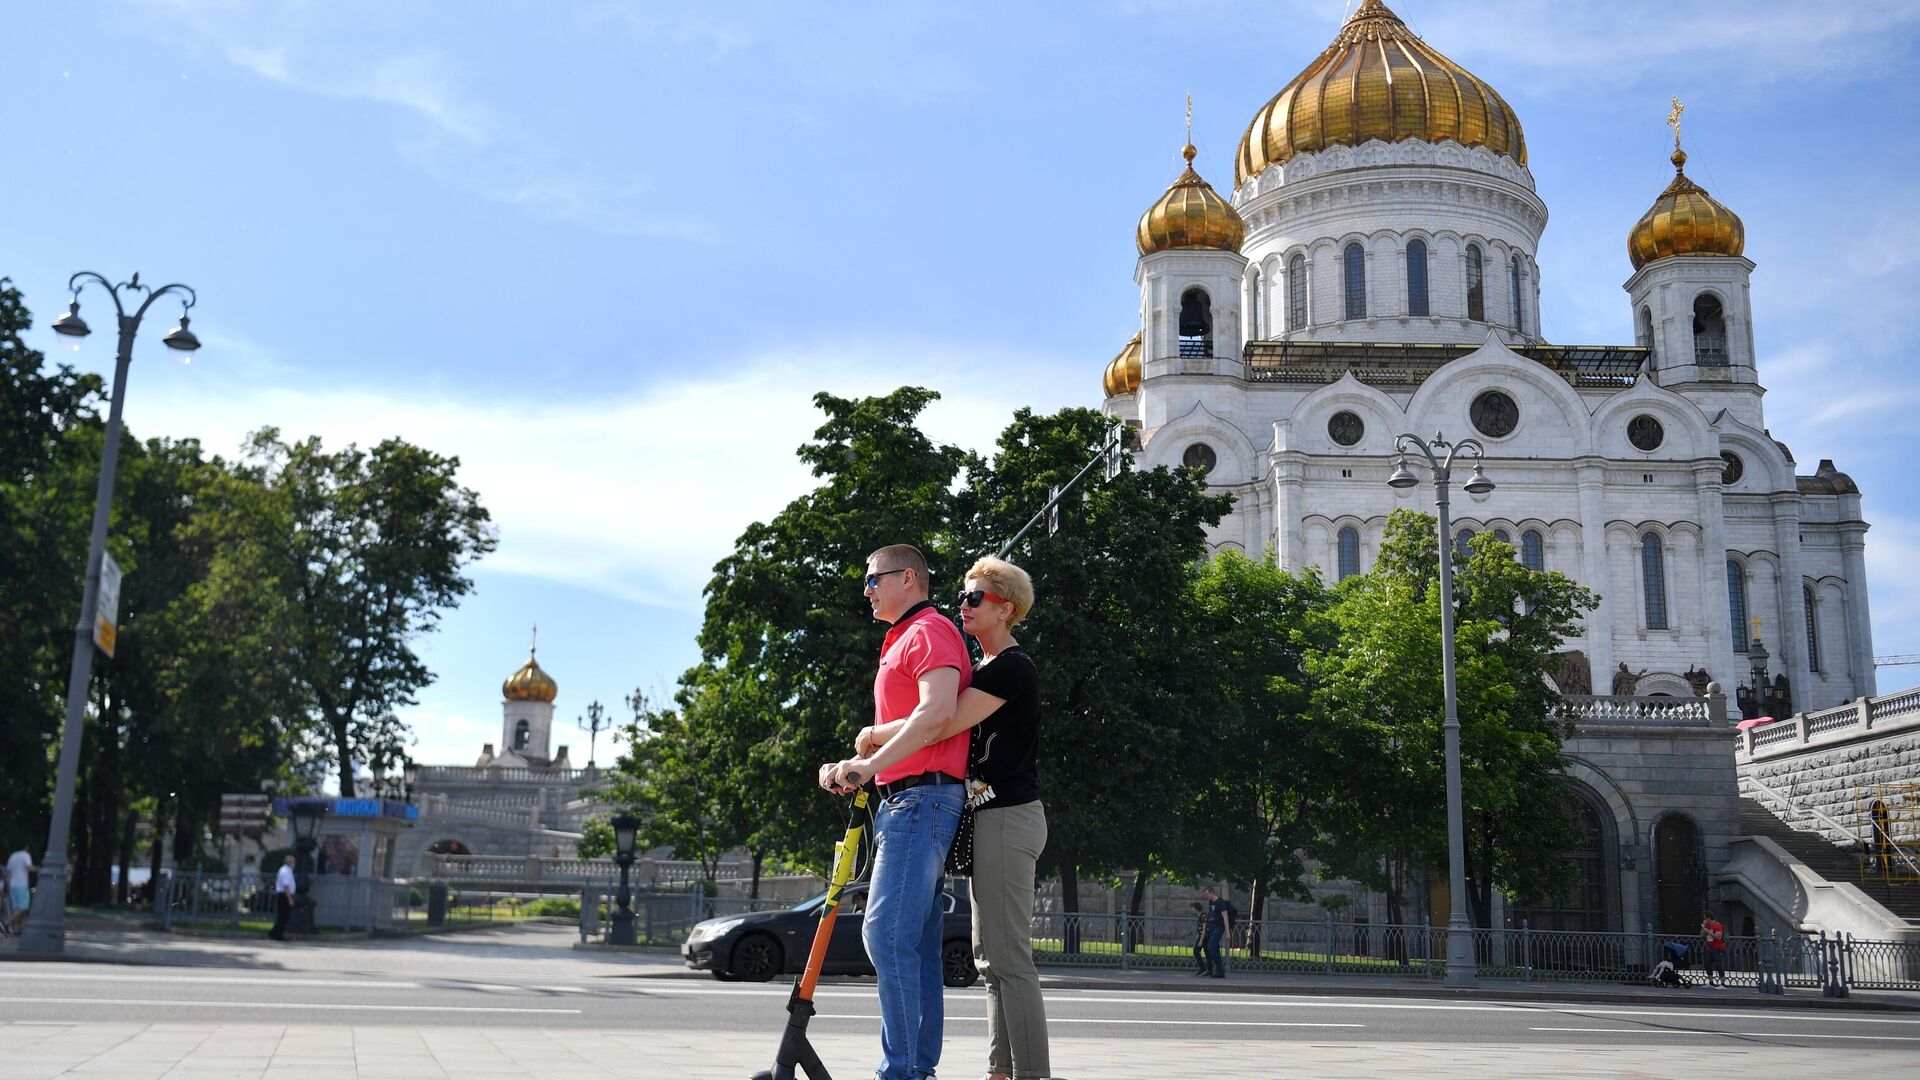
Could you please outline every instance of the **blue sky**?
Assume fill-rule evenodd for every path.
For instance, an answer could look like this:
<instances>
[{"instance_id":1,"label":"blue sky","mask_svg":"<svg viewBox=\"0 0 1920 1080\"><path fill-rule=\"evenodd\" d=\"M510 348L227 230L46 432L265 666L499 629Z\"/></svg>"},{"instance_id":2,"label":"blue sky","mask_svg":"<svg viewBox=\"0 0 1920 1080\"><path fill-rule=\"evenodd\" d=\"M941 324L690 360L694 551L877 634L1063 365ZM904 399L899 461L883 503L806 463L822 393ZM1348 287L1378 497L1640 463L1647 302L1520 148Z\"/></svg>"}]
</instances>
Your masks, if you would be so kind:
<instances>
[{"instance_id":1,"label":"blue sky","mask_svg":"<svg viewBox=\"0 0 1920 1080\"><path fill-rule=\"evenodd\" d=\"M103 0L13 8L0 54L0 89L17 132L0 215L0 270L26 291L45 329L75 269L193 283L205 350L193 366L172 365L149 330L126 406L139 435L197 436L226 453L258 425L367 443L393 433L458 456L501 527L500 550L476 568L477 593L422 648L440 676L410 711L424 761L461 761L498 736L498 690L538 621L543 662L560 683L559 723L640 688L661 697L690 662L707 572L747 522L773 514L809 481L790 453L816 423L809 396L927 384L947 395L926 420L935 435L984 449L1016 406L1095 405L1101 368L1135 327L1133 221L1178 172L1184 94L1193 92L1200 172L1227 191L1235 143L1254 112L1329 42L1347 11L1341 0L1079 4L251 3L234 0ZM1919 386L1908 369L1920 351L1920 49L1920 2L1818 5L1791 0L1401 0L1394 8L1432 44L1498 88L1520 114L1550 222L1541 250L1544 332L1556 342L1630 342L1624 234L1670 177L1667 98L1686 100L1689 173L1745 219L1769 423L1808 471L1831 456L1865 491L1877 653L1920 652ZM1912 667L1881 669L1882 690L1920 683ZM103 334L76 361L110 364Z\"/></svg>"}]
</instances>

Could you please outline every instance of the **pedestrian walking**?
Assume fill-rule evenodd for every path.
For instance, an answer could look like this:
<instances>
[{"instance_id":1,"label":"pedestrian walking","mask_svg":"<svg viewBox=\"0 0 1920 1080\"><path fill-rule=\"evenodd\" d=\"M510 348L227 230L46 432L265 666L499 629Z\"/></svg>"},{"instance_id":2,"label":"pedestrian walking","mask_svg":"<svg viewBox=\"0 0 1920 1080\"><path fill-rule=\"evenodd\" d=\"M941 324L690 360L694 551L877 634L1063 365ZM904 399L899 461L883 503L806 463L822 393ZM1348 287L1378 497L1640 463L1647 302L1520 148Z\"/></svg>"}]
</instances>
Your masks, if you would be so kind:
<instances>
[{"instance_id":1,"label":"pedestrian walking","mask_svg":"<svg viewBox=\"0 0 1920 1080\"><path fill-rule=\"evenodd\" d=\"M7 917L7 928L10 933L17 934L28 915L31 901L31 877L38 869L24 843L20 848L10 854L5 865L6 891L11 910Z\"/></svg>"},{"instance_id":2,"label":"pedestrian walking","mask_svg":"<svg viewBox=\"0 0 1920 1080\"><path fill-rule=\"evenodd\" d=\"M274 893L275 919L268 936L275 941L285 941L296 891L295 868L296 858L290 854L284 857L283 865L277 871Z\"/></svg>"},{"instance_id":3,"label":"pedestrian walking","mask_svg":"<svg viewBox=\"0 0 1920 1080\"><path fill-rule=\"evenodd\" d=\"M870 774L855 768L853 759L821 765L819 781L827 790L850 794L857 781L872 780L880 797L873 821L874 851L862 937L875 970L881 1018L882 1061L877 1080L915 1080L935 1074L945 1029L941 948L944 913L938 888L963 809L968 743L966 734L942 735L971 676L971 664L961 632L930 603L928 565L919 549L902 543L877 550L868 557L863 589L875 619L888 624L874 685L875 728L903 720L888 743L875 751Z\"/></svg>"},{"instance_id":4,"label":"pedestrian walking","mask_svg":"<svg viewBox=\"0 0 1920 1080\"><path fill-rule=\"evenodd\" d=\"M1236 912L1232 904L1219 896L1218 892L1212 885L1202 889L1206 902L1204 948L1207 966L1205 974L1223 980L1226 976L1223 952L1231 949L1231 924Z\"/></svg>"},{"instance_id":5,"label":"pedestrian walking","mask_svg":"<svg viewBox=\"0 0 1920 1080\"><path fill-rule=\"evenodd\" d=\"M1716 919L1711 911L1703 911L1700 931L1703 941L1702 960L1709 987L1716 988L1727 988L1726 966L1726 935L1724 925Z\"/></svg>"}]
</instances>

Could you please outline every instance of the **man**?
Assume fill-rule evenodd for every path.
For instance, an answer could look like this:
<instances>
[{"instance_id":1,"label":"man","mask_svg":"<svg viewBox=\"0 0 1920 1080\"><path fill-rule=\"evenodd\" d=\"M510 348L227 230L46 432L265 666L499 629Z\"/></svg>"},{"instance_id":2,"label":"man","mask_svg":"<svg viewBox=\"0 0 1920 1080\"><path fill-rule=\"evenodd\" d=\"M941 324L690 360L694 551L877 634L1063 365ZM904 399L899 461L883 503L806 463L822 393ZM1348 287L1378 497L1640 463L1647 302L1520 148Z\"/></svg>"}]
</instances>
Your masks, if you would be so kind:
<instances>
[{"instance_id":1,"label":"man","mask_svg":"<svg viewBox=\"0 0 1920 1080\"><path fill-rule=\"evenodd\" d=\"M1221 898L1214 887L1208 886L1202 890L1206 900L1206 916L1205 950L1207 969L1203 974L1222 979L1226 977L1224 960L1222 953L1223 945L1230 949L1231 919L1235 910L1229 902Z\"/></svg>"},{"instance_id":2,"label":"man","mask_svg":"<svg viewBox=\"0 0 1920 1080\"><path fill-rule=\"evenodd\" d=\"M269 933L270 939L284 942L296 893L295 868L296 860L294 855L288 854L276 874L275 893L275 921Z\"/></svg>"},{"instance_id":3,"label":"man","mask_svg":"<svg viewBox=\"0 0 1920 1080\"><path fill-rule=\"evenodd\" d=\"M1201 901L1192 901L1190 905L1196 917L1195 936L1193 941L1192 952L1196 967L1195 977L1207 976L1210 972L1210 965L1204 954L1204 948L1209 920L1207 907Z\"/></svg>"},{"instance_id":4,"label":"man","mask_svg":"<svg viewBox=\"0 0 1920 1080\"><path fill-rule=\"evenodd\" d=\"M5 865L6 884L11 910L8 921L8 927L11 932L18 933L29 912L31 897L31 875L38 870L24 844L21 848L11 853Z\"/></svg>"},{"instance_id":5,"label":"man","mask_svg":"<svg viewBox=\"0 0 1920 1080\"><path fill-rule=\"evenodd\" d=\"M943 1026L942 934L944 915L938 887L961 814L969 737L966 732L935 741L971 677L970 658L958 628L930 604L927 561L917 548L903 544L880 548L867 558L864 592L875 620L888 624L874 685L874 727L905 721L873 756L876 776L856 776L850 760L821 766L820 785L843 795L871 778L880 797L873 819L875 849L862 934L875 971L880 1005L883 1059L878 1080L918 1080L933 1076L941 1053Z\"/></svg>"},{"instance_id":6,"label":"man","mask_svg":"<svg viewBox=\"0 0 1920 1080\"><path fill-rule=\"evenodd\" d=\"M1726 968L1726 937L1724 925L1716 919L1711 911L1703 911L1700 931L1704 946L1702 953L1703 964L1710 988L1723 988L1727 987Z\"/></svg>"}]
</instances>

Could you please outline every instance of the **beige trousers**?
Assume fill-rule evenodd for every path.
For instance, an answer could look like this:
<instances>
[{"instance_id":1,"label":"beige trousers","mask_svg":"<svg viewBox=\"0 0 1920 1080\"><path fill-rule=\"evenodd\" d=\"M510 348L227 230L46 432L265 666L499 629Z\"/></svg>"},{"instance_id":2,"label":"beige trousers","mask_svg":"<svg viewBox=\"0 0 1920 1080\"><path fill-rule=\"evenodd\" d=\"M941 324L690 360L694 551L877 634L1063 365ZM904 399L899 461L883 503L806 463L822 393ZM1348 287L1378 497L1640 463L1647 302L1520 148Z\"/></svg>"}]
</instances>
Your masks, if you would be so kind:
<instances>
[{"instance_id":1,"label":"beige trousers","mask_svg":"<svg viewBox=\"0 0 1920 1080\"><path fill-rule=\"evenodd\" d=\"M1037 801L1016 806L985 809L974 814L974 874L971 880L974 958L986 985L990 1071L1027 1079L1051 1076L1045 1013L1031 946L1031 924L1037 859L1046 845L1047 829L1043 805Z\"/></svg>"}]
</instances>

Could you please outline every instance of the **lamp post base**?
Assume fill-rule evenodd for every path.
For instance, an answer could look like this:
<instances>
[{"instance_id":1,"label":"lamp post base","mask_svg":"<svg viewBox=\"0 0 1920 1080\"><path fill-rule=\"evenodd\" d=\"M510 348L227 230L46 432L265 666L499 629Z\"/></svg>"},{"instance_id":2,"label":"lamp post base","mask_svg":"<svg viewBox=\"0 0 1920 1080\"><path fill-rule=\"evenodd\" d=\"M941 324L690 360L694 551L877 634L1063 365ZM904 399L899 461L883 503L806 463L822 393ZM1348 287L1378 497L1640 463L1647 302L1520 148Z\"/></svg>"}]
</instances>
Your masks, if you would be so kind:
<instances>
[{"instance_id":1,"label":"lamp post base","mask_svg":"<svg viewBox=\"0 0 1920 1080\"><path fill-rule=\"evenodd\" d=\"M622 908L615 911L610 917L609 944L618 945L637 945L634 914L630 909Z\"/></svg>"},{"instance_id":2,"label":"lamp post base","mask_svg":"<svg viewBox=\"0 0 1920 1080\"><path fill-rule=\"evenodd\" d=\"M1444 985L1457 988L1471 988L1477 985L1477 969L1474 954L1472 926L1463 919L1456 917L1447 927L1447 956Z\"/></svg>"}]
</instances>

